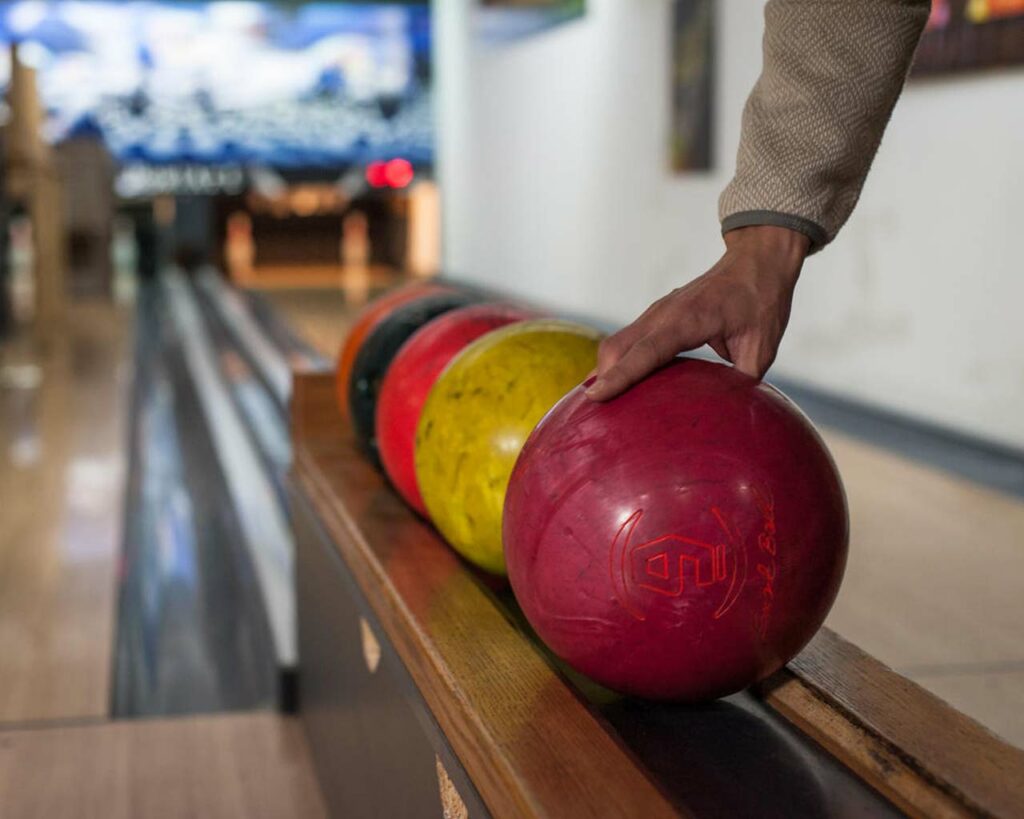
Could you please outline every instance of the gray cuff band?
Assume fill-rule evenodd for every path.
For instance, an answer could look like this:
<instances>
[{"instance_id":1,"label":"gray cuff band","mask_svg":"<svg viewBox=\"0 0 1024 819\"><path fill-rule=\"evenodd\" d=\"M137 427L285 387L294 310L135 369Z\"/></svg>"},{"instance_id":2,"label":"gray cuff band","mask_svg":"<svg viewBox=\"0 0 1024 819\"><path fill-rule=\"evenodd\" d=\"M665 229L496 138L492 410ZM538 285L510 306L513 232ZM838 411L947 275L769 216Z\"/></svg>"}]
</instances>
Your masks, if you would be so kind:
<instances>
[{"instance_id":1,"label":"gray cuff band","mask_svg":"<svg viewBox=\"0 0 1024 819\"><path fill-rule=\"evenodd\" d=\"M802 217L768 210L751 210L732 214L722 220L722 234L743 227L763 225L769 225L787 228L801 233L807 236L811 241L810 254L818 251L828 243L829 239L827 232L818 224Z\"/></svg>"}]
</instances>

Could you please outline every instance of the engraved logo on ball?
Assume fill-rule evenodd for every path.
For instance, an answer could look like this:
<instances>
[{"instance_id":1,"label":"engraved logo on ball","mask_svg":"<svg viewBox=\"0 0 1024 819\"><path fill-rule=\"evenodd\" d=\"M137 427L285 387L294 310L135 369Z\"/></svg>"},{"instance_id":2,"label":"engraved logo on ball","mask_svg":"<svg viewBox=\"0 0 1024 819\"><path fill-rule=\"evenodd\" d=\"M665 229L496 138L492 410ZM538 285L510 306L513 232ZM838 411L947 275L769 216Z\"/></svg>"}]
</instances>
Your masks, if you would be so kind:
<instances>
[{"instance_id":1,"label":"engraved logo on ball","mask_svg":"<svg viewBox=\"0 0 1024 819\"><path fill-rule=\"evenodd\" d=\"M742 587L746 566L740 558L742 551L723 515L716 506L709 509L721 530L721 537L712 541L675 533L670 533L637 542L636 530L645 513L641 508L628 517L616 533L610 552L610 576L616 598L625 610L636 619L642 621L647 618L639 599L644 595L651 594L677 599L694 589L721 591L721 599L712 616L717 619L725 615L735 602Z\"/></svg>"}]
</instances>

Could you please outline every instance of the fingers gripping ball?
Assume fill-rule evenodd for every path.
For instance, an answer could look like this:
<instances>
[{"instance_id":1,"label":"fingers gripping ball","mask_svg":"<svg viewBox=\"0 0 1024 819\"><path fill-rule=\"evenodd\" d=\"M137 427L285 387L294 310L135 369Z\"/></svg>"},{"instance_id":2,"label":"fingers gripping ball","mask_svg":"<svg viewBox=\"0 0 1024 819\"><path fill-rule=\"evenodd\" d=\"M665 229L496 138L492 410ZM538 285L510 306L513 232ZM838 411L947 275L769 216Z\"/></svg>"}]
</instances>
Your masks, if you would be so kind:
<instances>
[{"instance_id":1,"label":"fingers gripping ball","mask_svg":"<svg viewBox=\"0 0 1024 819\"><path fill-rule=\"evenodd\" d=\"M538 320L518 323L489 333L466 348L445 370L431 390L417 428L415 461L417 479L429 516L444 537L463 556L490 572L505 573L500 521L508 478L524 441L544 413L594 368L600 335L592 329L565 322Z\"/></svg>"}]
</instances>

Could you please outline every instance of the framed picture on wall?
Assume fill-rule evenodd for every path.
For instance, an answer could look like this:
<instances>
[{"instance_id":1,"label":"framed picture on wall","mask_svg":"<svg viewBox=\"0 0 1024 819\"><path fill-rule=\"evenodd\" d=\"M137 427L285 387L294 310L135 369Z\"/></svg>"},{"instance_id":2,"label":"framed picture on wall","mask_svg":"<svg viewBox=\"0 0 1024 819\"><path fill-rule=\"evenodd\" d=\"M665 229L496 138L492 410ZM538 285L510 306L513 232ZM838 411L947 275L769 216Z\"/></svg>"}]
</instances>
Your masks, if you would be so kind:
<instances>
[{"instance_id":1,"label":"framed picture on wall","mask_svg":"<svg viewBox=\"0 0 1024 819\"><path fill-rule=\"evenodd\" d=\"M478 0L478 10L476 24L478 34L484 39L494 41L511 40L531 35L582 16L585 10L585 0Z\"/></svg>"},{"instance_id":2,"label":"framed picture on wall","mask_svg":"<svg viewBox=\"0 0 1024 819\"><path fill-rule=\"evenodd\" d=\"M671 66L671 167L677 173L708 170L712 167L712 104L714 61L713 46L713 0L673 0Z\"/></svg>"},{"instance_id":3,"label":"framed picture on wall","mask_svg":"<svg viewBox=\"0 0 1024 819\"><path fill-rule=\"evenodd\" d=\"M922 76L982 68L1024 64L1024 0L932 0L932 11L915 58L912 76Z\"/></svg>"}]
</instances>

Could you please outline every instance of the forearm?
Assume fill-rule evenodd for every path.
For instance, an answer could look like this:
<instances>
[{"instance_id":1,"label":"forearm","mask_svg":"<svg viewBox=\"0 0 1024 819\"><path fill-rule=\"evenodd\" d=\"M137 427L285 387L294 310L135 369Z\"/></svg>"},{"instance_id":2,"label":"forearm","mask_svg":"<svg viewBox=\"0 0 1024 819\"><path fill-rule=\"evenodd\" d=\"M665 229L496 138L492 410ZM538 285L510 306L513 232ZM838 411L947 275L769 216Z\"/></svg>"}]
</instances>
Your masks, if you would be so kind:
<instances>
[{"instance_id":1,"label":"forearm","mask_svg":"<svg viewBox=\"0 0 1024 819\"><path fill-rule=\"evenodd\" d=\"M720 198L719 209L724 232L750 225L777 225L797 230L810 237L813 252L831 241L852 212L907 73L930 7L930 0L769 0L765 8L764 67L744 110L736 174Z\"/></svg>"}]
</instances>

